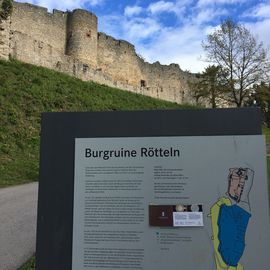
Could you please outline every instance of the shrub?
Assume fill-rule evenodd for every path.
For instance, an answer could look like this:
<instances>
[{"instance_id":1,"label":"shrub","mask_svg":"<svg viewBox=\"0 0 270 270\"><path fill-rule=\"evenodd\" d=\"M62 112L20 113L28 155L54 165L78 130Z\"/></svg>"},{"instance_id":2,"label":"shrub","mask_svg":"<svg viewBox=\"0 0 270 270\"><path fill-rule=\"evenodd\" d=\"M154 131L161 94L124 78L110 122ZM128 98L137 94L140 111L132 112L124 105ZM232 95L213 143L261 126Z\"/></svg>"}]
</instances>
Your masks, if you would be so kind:
<instances>
[{"instance_id":1,"label":"shrub","mask_svg":"<svg viewBox=\"0 0 270 270\"><path fill-rule=\"evenodd\" d=\"M13 8L13 1L11 0L3 0L2 3L0 13L0 22L2 18L4 20L5 20L12 14Z\"/></svg>"}]
</instances>

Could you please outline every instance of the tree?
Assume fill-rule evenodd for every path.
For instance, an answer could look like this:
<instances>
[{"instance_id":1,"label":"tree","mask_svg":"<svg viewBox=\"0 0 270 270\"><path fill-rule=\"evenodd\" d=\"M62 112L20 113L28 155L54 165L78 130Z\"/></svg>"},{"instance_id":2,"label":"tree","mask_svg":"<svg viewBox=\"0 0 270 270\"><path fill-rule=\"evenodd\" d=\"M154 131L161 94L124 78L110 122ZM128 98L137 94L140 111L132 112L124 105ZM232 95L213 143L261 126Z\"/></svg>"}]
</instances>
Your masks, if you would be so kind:
<instances>
[{"instance_id":1,"label":"tree","mask_svg":"<svg viewBox=\"0 0 270 270\"><path fill-rule=\"evenodd\" d=\"M268 84L264 82L263 82L258 85L255 85L253 91L253 92L250 96L250 98L248 102L248 105L255 105L260 107L261 109L263 120L264 123L269 127L270 127L270 84Z\"/></svg>"},{"instance_id":2,"label":"tree","mask_svg":"<svg viewBox=\"0 0 270 270\"><path fill-rule=\"evenodd\" d=\"M225 77L226 79L226 74L224 74L221 67L219 66L212 65L207 67L206 68L204 72L202 73L197 74L197 80L195 81L190 83L191 92L196 100L196 103L199 104L201 99L203 99L207 104L211 104L211 108L216 108L218 104L218 103L221 99L225 99L224 96L226 95L228 87L227 88Z\"/></svg>"},{"instance_id":3,"label":"tree","mask_svg":"<svg viewBox=\"0 0 270 270\"><path fill-rule=\"evenodd\" d=\"M228 95L229 101L235 103L237 107L241 107L244 103L245 99L247 99L254 84L258 84L265 79L265 75L269 72L269 62L267 57L267 53L263 46L262 42L258 43L255 38L248 29L247 29L242 25L236 23L229 19L221 23L220 28L216 30L211 34L208 35L206 40L202 44L203 47L207 54L207 61L214 63L221 67L222 71L227 74L226 81L230 95Z\"/></svg>"}]
</instances>

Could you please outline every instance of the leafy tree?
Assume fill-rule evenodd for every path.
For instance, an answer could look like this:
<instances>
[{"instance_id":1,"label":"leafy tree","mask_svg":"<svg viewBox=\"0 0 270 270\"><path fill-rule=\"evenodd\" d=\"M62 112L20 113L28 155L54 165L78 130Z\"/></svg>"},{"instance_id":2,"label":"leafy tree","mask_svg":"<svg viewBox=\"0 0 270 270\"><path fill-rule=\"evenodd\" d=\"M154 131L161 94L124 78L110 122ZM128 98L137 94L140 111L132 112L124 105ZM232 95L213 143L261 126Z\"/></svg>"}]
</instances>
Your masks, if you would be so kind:
<instances>
[{"instance_id":1,"label":"leafy tree","mask_svg":"<svg viewBox=\"0 0 270 270\"><path fill-rule=\"evenodd\" d=\"M269 62L267 57L267 53L263 46L263 43L258 43L254 36L251 33L251 32L242 25L236 23L229 19L222 22L222 23L219 29L215 30L213 33L208 35L206 40L202 44L203 47L207 54L207 60L221 67L222 71L227 74L226 79L226 83L230 92L229 101L235 103L237 107L243 106L245 99L247 99L254 84L258 84L262 81L269 70Z\"/></svg>"},{"instance_id":2,"label":"leafy tree","mask_svg":"<svg viewBox=\"0 0 270 270\"><path fill-rule=\"evenodd\" d=\"M5 20L12 14L13 8L13 1L11 0L3 0L0 8L0 22L2 18L4 20Z\"/></svg>"},{"instance_id":3,"label":"leafy tree","mask_svg":"<svg viewBox=\"0 0 270 270\"><path fill-rule=\"evenodd\" d=\"M260 106L262 112L263 120L267 125L269 128L270 126L270 84L268 84L264 82L263 82L258 85L255 85L253 91L254 92L250 95L250 99L248 105L253 105Z\"/></svg>"},{"instance_id":4,"label":"leafy tree","mask_svg":"<svg viewBox=\"0 0 270 270\"><path fill-rule=\"evenodd\" d=\"M203 73L196 74L197 80L189 84L193 95L196 100L196 103L199 104L201 100L206 101L207 104L211 104L211 108L216 108L218 104L221 99L225 99L226 93L228 92L228 88L226 84L226 75L220 66L211 65L207 67Z\"/></svg>"}]
</instances>

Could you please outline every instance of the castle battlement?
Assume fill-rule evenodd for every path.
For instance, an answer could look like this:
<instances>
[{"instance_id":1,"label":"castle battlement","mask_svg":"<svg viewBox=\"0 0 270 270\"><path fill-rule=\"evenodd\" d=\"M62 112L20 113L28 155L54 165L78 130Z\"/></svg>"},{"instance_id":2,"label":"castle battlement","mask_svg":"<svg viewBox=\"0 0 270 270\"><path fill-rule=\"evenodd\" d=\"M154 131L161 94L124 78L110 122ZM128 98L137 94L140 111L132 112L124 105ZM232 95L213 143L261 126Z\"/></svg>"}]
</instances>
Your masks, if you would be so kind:
<instances>
[{"instance_id":1,"label":"castle battlement","mask_svg":"<svg viewBox=\"0 0 270 270\"><path fill-rule=\"evenodd\" d=\"M98 33L98 19L95 14L85 10L80 9L76 9L72 11L62 11L54 9L51 14L46 8L31 4L14 2L14 7L12 15L7 20L0 22L0 58L7 59L10 57L29 63L46 67L70 74L84 80L90 80L134 92L178 103L192 103L193 101L189 93L188 82L190 74L182 71L178 64L163 65L158 62L152 64L144 61L136 52L134 45L124 40L118 40L104 33Z\"/></svg>"}]
</instances>

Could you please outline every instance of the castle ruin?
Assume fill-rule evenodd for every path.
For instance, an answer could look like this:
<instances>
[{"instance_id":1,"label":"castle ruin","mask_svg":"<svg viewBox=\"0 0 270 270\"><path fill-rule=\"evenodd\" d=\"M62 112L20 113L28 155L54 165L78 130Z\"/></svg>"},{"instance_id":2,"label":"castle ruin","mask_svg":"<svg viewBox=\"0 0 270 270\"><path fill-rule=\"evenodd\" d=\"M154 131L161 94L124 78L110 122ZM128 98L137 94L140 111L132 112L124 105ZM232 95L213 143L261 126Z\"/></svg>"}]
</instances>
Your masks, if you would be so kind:
<instances>
[{"instance_id":1,"label":"castle ruin","mask_svg":"<svg viewBox=\"0 0 270 270\"><path fill-rule=\"evenodd\" d=\"M133 45L126 41L122 40L117 40L112 37L98 31L98 19L95 14L84 10L78 9L66 12L55 10L51 13L45 8L30 4L14 2L13 12L9 18L0 22L0 59L6 59L13 58L28 63L45 67L69 74L85 81L92 81L125 90L181 104L186 103L192 103L193 100L189 93L188 80L193 77L190 73L182 71L178 64L162 65L158 62L151 64L146 62L137 54Z\"/></svg>"}]
</instances>

